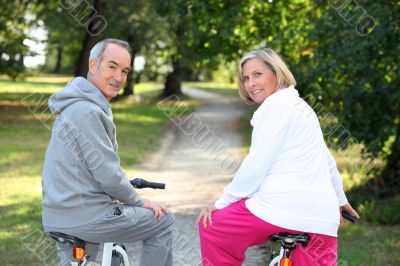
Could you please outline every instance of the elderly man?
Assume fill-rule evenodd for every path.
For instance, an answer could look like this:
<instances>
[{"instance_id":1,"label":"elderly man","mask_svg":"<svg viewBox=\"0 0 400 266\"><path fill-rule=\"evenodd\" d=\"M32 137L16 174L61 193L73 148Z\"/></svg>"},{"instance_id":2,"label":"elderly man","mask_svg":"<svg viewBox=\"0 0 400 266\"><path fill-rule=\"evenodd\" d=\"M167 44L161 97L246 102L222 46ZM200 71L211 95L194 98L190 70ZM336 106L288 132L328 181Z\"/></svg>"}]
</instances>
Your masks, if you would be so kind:
<instances>
[{"instance_id":1,"label":"elderly man","mask_svg":"<svg viewBox=\"0 0 400 266\"><path fill-rule=\"evenodd\" d=\"M126 42L114 39L105 39L94 46L90 52L88 78L78 77L68 83L64 89L51 96L49 100L49 107L56 117L45 159L42 184L43 188L43 204L42 222L46 232L54 231L78 237L90 243L93 251L92 258L97 254L98 243L111 242L130 242L143 241L141 265L155 266L160 265L172 265L172 228L175 218L162 205L140 197L131 185L120 166L120 160L117 152L116 131L109 102L126 83L131 63L130 47ZM57 249L62 265L70 265L72 258L72 247L68 244L57 243Z\"/></svg>"}]
</instances>

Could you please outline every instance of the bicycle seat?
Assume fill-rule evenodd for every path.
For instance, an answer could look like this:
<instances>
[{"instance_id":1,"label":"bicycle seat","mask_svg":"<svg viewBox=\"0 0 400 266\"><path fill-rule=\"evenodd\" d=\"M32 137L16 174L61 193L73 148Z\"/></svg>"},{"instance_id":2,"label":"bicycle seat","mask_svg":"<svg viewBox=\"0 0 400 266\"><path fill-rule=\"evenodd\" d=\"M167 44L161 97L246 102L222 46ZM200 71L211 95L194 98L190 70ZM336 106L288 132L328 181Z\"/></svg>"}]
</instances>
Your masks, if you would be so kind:
<instances>
[{"instance_id":1,"label":"bicycle seat","mask_svg":"<svg viewBox=\"0 0 400 266\"><path fill-rule=\"evenodd\" d=\"M78 247L84 247L86 243L87 242L79 238L61 233L59 232L49 232L48 235L53 239L58 242L65 243L70 243Z\"/></svg>"},{"instance_id":2,"label":"bicycle seat","mask_svg":"<svg viewBox=\"0 0 400 266\"><path fill-rule=\"evenodd\" d=\"M282 233L278 233L270 236L270 240L273 241L278 241L278 240L285 244L296 246L294 245L299 244L304 247L307 247L308 243L309 243L310 239L309 235L305 233L300 234Z\"/></svg>"}]
</instances>

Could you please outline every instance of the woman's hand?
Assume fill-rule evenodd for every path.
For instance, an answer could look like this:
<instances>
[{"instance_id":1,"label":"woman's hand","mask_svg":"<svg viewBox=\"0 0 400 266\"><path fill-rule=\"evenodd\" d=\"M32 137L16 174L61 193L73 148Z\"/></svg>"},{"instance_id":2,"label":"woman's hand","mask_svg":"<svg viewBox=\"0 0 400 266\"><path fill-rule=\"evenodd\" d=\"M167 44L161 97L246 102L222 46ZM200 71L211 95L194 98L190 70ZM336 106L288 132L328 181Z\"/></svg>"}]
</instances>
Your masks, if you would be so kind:
<instances>
[{"instance_id":1,"label":"woman's hand","mask_svg":"<svg viewBox=\"0 0 400 266\"><path fill-rule=\"evenodd\" d=\"M199 215L197 221L197 223L199 223L201 219L203 222L204 228L207 228L208 224L211 225L212 223L212 213L217 209L214 204L212 204L202 210Z\"/></svg>"},{"instance_id":2,"label":"woman's hand","mask_svg":"<svg viewBox=\"0 0 400 266\"><path fill-rule=\"evenodd\" d=\"M154 218L159 221L160 221L163 214L167 214L167 209L162 205L158 203L145 199L144 200L143 208L146 208L152 210L154 213Z\"/></svg>"},{"instance_id":3,"label":"woman's hand","mask_svg":"<svg viewBox=\"0 0 400 266\"><path fill-rule=\"evenodd\" d=\"M350 214L356 217L358 218L356 219L360 219L360 217L357 212L353 209L349 203L346 204L340 207L340 213L342 213L342 211L346 211ZM344 220L343 216L341 214L340 221L341 222L345 221Z\"/></svg>"}]
</instances>

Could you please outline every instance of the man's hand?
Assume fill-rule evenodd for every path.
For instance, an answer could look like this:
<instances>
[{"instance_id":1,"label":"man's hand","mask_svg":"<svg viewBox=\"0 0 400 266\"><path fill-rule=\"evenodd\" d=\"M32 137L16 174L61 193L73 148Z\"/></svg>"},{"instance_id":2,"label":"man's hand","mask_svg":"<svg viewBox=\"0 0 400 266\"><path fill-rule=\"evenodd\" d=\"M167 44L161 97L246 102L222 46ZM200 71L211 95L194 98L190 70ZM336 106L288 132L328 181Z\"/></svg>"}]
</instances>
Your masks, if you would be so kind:
<instances>
[{"instance_id":1,"label":"man's hand","mask_svg":"<svg viewBox=\"0 0 400 266\"><path fill-rule=\"evenodd\" d=\"M211 205L203 209L200 213L198 217L197 222L198 224L202 219L204 228L207 228L208 223L210 226L212 223L212 213L217 209L214 204Z\"/></svg>"},{"instance_id":2,"label":"man's hand","mask_svg":"<svg viewBox=\"0 0 400 266\"><path fill-rule=\"evenodd\" d=\"M350 214L356 217L358 218L356 219L360 219L360 217L357 212L353 209L349 203L346 204L340 207L340 214L342 211L346 211ZM343 222L345 220L342 216L340 218L340 222Z\"/></svg>"},{"instance_id":3,"label":"man's hand","mask_svg":"<svg viewBox=\"0 0 400 266\"><path fill-rule=\"evenodd\" d=\"M152 210L154 213L154 218L159 221L160 221L163 214L169 214L166 212L168 212L166 208L162 205L158 203L146 199L142 200L144 201L143 208L146 208Z\"/></svg>"}]
</instances>

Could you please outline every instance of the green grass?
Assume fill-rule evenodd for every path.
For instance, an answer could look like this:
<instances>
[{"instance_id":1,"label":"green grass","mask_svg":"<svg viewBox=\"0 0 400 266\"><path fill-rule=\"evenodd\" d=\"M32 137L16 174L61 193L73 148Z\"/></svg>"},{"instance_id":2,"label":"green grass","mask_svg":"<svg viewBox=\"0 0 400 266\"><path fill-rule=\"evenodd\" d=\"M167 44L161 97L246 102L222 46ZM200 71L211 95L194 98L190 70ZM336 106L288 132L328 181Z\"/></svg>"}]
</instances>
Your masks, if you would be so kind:
<instances>
[{"instance_id":1,"label":"green grass","mask_svg":"<svg viewBox=\"0 0 400 266\"><path fill-rule=\"evenodd\" d=\"M365 266L400 265L400 260L398 251L400 247L400 226L384 226L361 223L362 224L351 225L347 224L339 229L339 262L343 263L338 265L354 266L365 265Z\"/></svg>"},{"instance_id":2,"label":"green grass","mask_svg":"<svg viewBox=\"0 0 400 266\"><path fill-rule=\"evenodd\" d=\"M33 178L20 176L19 178L4 178L0 179L0 210L1 214L0 229L0 253L2 257L2 265L44 265L28 248L24 243L23 239L32 232L42 232L41 221L41 185L39 176ZM38 241L33 241L34 246L41 243ZM54 251L54 243L50 249Z\"/></svg>"},{"instance_id":3,"label":"green grass","mask_svg":"<svg viewBox=\"0 0 400 266\"><path fill-rule=\"evenodd\" d=\"M40 76L21 81L14 82L0 78L0 182L0 255L2 259L1 265L42 265L47 264L52 265L51 259L57 258L54 252L54 243L43 234L41 223L41 174L45 151L50 137L52 124L54 120L47 107L47 100L50 95L63 87L70 77L50 76L52 77ZM152 96L160 93L161 85L148 83L135 85L135 91L139 94L140 99L126 99L112 103L114 118L117 129L117 138L122 166L130 172L133 166L146 158L147 153L157 149L159 141L168 118L161 109L157 108L157 101ZM180 103L180 107L189 106L186 112L191 112L196 103L192 100ZM163 108L168 111L176 106L175 104L164 104Z\"/></svg>"}]
</instances>

